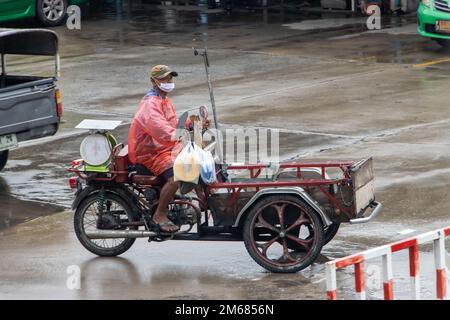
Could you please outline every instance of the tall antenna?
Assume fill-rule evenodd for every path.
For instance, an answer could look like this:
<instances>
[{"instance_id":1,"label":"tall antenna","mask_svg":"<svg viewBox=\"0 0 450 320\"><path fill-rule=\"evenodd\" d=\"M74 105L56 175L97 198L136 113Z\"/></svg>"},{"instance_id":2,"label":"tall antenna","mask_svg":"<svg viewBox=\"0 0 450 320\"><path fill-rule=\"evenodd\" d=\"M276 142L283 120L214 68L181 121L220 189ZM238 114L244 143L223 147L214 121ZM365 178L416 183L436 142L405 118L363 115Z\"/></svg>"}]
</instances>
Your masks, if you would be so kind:
<instances>
[{"instance_id":1,"label":"tall antenna","mask_svg":"<svg viewBox=\"0 0 450 320\"><path fill-rule=\"evenodd\" d=\"M220 130L219 125L217 118L214 95L209 69L210 66L207 52L207 48L205 44L205 48L204 51L200 53L193 47L195 57L196 56L200 55L203 57L205 68L206 75L208 86L210 97L211 105L213 113L214 126L218 132L216 136L216 141L218 154L220 162L221 163L223 163L223 156L221 150L221 144L219 130Z\"/></svg>"}]
</instances>

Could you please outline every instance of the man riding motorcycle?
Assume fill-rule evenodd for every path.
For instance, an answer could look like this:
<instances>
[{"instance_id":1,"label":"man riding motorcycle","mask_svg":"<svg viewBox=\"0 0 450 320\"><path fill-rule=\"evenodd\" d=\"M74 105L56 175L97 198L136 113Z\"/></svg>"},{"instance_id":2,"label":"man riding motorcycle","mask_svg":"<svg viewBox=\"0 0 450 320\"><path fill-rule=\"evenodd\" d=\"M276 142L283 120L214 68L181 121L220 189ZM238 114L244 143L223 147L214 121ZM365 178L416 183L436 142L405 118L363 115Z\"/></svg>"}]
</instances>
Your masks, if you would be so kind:
<instances>
[{"instance_id":1,"label":"man riding motorcycle","mask_svg":"<svg viewBox=\"0 0 450 320\"><path fill-rule=\"evenodd\" d=\"M168 97L168 93L174 89L175 85L172 78L178 76L178 72L172 71L167 65L156 65L151 70L151 81L152 87L140 102L138 109L132 121L128 139L129 157L131 162L137 165L144 166L157 176L164 185L161 190L157 209L153 216L153 223L158 227L160 232L171 233L178 231L180 228L167 218L167 210L168 204L172 201L179 186L178 182L174 181L173 166L175 158L181 150L183 146L180 140L175 137L178 121L174 108ZM208 120L203 123L204 128L209 126ZM189 118L186 124L188 128L191 126Z\"/></svg>"}]
</instances>

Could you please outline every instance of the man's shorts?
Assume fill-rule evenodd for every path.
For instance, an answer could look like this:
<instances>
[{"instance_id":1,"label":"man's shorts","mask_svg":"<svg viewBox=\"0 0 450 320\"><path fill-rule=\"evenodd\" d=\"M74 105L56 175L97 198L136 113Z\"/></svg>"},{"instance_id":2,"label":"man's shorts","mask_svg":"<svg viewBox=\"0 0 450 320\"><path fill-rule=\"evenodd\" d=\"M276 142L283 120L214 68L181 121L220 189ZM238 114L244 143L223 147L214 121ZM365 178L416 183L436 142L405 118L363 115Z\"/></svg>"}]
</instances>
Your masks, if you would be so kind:
<instances>
[{"instance_id":1,"label":"man's shorts","mask_svg":"<svg viewBox=\"0 0 450 320\"><path fill-rule=\"evenodd\" d=\"M159 180L165 184L169 179L174 177L173 167L170 167L164 171L159 175L157 176Z\"/></svg>"}]
</instances>

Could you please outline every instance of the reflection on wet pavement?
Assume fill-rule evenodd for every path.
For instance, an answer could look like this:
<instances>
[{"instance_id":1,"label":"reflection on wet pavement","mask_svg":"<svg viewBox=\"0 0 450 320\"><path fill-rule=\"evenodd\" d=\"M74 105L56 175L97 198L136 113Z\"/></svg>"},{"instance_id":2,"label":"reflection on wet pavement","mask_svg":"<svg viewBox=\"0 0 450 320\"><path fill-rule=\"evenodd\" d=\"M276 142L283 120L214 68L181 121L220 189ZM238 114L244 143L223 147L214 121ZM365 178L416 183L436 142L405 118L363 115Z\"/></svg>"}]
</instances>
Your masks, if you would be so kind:
<instances>
[{"instance_id":1,"label":"reflection on wet pavement","mask_svg":"<svg viewBox=\"0 0 450 320\"><path fill-rule=\"evenodd\" d=\"M243 243L229 242L212 242L172 241L161 243L147 243L146 239L138 240L130 251L120 257L112 258L101 258L84 251L76 239L70 225L71 214L63 213L49 217L45 217L23 225L13 232L9 232L0 245L1 252L10 258L0 260L0 266L3 271L0 298L7 299L17 297L32 298L37 291L41 290L40 298L50 298L65 299L69 298L86 299L185 299L284 299L289 297L304 298L321 298L321 293L314 289L317 285L323 286L322 276L323 270L323 257L319 257L319 263L297 274L271 274L260 267L248 256ZM80 266L81 274L81 290L69 290L66 286L67 275L66 268L72 265ZM30 260L25 246L33 244L33 255L34 259ZM16 241L28 234L29 239L19 245ZM59 249L64 246L64 255ZM28 277L23 277L25 270ZM53 230L50 236L48 230ZM16 282L20 277L22 281ZM54 237L58 238L57 244Z\"/></svg>"},{"instance_id":2,"label":"reflection on wet pavement","mask_svg":"<svg viewBox=\"0 0 450 320\"><path fill-rule=\"evenodd\" d=\"M147 243L146 239L137 240L134 247L120 257L111 258L97 257L85 251L77 241L71 227L71 214L62 213L49 217L45 217L23 225L13 232L9 231L0 243L0 251L10 259L0 259L0 267L3 271L0 298L5 299L23 298L32 300L39 291L39 297L45 299L218 299L325 299L325 284L324 263L330 259L344 255L347 250L353 251L365 249L364 244L352 248L350 242L336 240L324 248L323 253L313 265L296 274L272 274L259 267L249 256L242 242L220 242L172 241L161 243ZM394 255L394 291L397 298L408 299L410 295L409 288L408 256L405 251ZM430 245L421 249L420 269L422 276L422 295L424 299L432 299L434 290L433 285L434 267ZM339 298L352 299L354 289L353 268L346 268L338 272ZM71 290L66 287L69 266L79 266L81 273L80 290ZM368 277L368 299L380 299L383 293L382 285L376 277ZM367 267L375 273L381 262L375 259L367 262ZM30 260L30 247L34 251Z\"/></svg>"}]
</instances>

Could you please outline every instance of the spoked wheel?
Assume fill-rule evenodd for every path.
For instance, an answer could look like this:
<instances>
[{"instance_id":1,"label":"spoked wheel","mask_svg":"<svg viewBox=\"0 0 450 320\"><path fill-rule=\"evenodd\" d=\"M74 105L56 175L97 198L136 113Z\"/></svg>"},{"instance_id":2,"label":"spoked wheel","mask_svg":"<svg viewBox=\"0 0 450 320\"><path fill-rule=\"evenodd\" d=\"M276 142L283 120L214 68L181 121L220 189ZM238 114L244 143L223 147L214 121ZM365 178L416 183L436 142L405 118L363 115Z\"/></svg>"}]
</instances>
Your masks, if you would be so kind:
<instances>
[{"instance_id":1,"label":"spoked wheel","mask_svg":"<svg viewBox=\"0 0 450 320\"><path fill-rule=\"evenodd\" d=\"M273 195L263 199L252 208L247 217L244 227L244 242L249 253L256 262L269 271L281 273L291 273L299 271L305 268L314 262L321 250L323 244L324 234L323 226L319 217L306 203L296 196L290 195Z\"/></svg>"},{"instance_id":2,"label":"spoked wheel","mask_svg":"<svg viewBox=\"0 0 450 320\"><path fill-rule=\"evenodd\" d=\"M74 217L74 227L78 239L85 248L91 252L100 256L116 256L121 254L128 250L135 242L135 238L103 239L90 239L85 232L97 230L98 224L98 220L100 216L100 209L102 212L102 216L107 217L107 221L120 221L123 223L135 221L134 214L126 202L119 197L113 194L105 193L104 197L101 201L98 194L91 195L81 202L76 211ZM126 229L136 229L139 227L127 227ZM120 229L125 230L125 228Z\"/></svg>"},{"instance_id":3,"label":"spoked wheel","mask_svg":"<svg viewBox=\"0 0 450 320\"><path fill-rule=\"evenodd\" d=\"M333 223L324 229L324 235L323 246L324 246L332 240L337 233L339 229L341 223L337 223L333 222ZM303 246L299 245L294 241L287 239L287 244L289 248L298 251L306 250ZM299 231L299 227L291 230L290 234L298 234L300 230Z\"/></svg>"}]
</instances>

